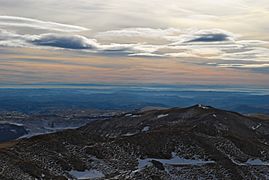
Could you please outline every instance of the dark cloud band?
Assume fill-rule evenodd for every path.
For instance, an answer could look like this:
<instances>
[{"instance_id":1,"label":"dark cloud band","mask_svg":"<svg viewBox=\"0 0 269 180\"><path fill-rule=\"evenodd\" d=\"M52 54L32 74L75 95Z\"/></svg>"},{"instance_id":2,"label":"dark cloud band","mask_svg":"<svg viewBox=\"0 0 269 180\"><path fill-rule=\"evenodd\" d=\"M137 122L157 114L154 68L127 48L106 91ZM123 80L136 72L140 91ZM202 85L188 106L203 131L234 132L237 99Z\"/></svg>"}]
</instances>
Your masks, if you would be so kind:
<instances>
[{"instance_id":1,"label":"dark cloud band","mask_svg":"<svg viewBox=\"0 0 269 180\"><path fill-rule=\"evenodd\" d=\"M42 35L36 39L35 39L29 42L35 45L41 46L45 46L54 47L69 49L95 49L98 45L96 41L95 40L86 38L82 36L76 35L66 35L48 34L44 34L46 35Z\"/></svg>"},{"instance_id":2,"label":"dark cloud band","mask_svg":"<svg viewBox=\"0 0 269 180\"><path fill-rule=\"evenodd\" d=\"M205 34L199 35L199 36L188 41L186 42L219 42L228 41L230 40L230 36L226 34L220 33L216 33L218 34Z\"/></svg>"}]
</instances>

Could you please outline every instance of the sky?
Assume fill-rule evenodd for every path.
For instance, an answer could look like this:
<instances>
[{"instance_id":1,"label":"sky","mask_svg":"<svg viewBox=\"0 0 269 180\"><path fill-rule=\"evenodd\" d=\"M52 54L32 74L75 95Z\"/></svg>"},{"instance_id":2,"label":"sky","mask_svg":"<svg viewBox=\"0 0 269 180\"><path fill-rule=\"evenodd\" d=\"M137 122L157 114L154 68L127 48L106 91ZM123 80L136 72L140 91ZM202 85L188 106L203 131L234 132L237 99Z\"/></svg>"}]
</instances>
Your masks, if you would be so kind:
<instances>
[{"instance_id":1,"label":"sky","mask_svg":"<svg viewBox=\"0 0 269 180\"><path fill-rule=\"evenodd\" d=\"M48 0L44 1L38 0L0 0L0 85L13 84L55 83L84 84L96 83L121 84L185 84L220 85L269 86L269 4L268 0L166 0L78 0L74 1L66 0Z\"/></svg>"}]
</instances>

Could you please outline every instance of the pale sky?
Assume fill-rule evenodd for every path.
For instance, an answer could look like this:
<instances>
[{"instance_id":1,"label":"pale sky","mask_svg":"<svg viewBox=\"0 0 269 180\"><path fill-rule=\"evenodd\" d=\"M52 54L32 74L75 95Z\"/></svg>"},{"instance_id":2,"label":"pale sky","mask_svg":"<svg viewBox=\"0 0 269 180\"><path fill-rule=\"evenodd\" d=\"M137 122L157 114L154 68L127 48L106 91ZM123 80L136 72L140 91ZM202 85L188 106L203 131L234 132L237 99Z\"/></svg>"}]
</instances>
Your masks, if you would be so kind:
<instances>
[{"instance_id":1,"label":"pale sky","mask_svg":"<svg viewBox=\"0 0 269 180\"><path fill-rule=\"evenodd\" d=\"M146 0L78 0L74 1L66 0L0 0L0 84L16 84L54 82L65 83L108 83L112 84L123 83L128 83L184 84L212 84L268 86L269 79L269 0Z\"/></svg>"}]
</instances>

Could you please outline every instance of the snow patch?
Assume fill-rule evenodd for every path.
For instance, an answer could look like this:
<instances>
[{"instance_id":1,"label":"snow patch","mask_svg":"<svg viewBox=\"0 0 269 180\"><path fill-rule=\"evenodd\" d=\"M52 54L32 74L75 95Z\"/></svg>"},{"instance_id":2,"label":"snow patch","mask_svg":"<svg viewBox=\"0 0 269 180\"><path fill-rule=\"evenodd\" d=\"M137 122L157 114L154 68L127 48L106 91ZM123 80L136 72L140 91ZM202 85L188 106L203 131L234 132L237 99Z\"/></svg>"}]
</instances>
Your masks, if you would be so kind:
<instances>
[{"instance_id":1,"label":"snow patch","mask_svg":"<svg viewBox=\"0 0 269 180\"><path fill-rule=\"evenodd\" d=\"M262 161L261 159L247 159L249 160L245 163L248 165L261 166L269 166L269 162Z\"/></svg>"},{"instance_id":2,"label":"snow patch","mask_svg":"<svg viewBox=\"0 0 269 180\"><path fill-rule=\"evenodd\" d=\"M150 127L149 126L145 126L142 130L142 132L146 132L149 131Z\"/></svg>"},{"instance_id":3,"label":"snow patch","mask_svg":"<svg viewBox=\"0 0 269 180\"><path fill-rule=\"evenodd\" d=\"M141 115L131 114L126 114L125 117L133 117L131 118L141 117Z\"/></svg>"},{"instance_id":4,"label":"snow patch","mask_svg":"<svg viewBox=\"0 0 269 180\"><path fill-rule=\"evenodd\" d=\"M73 176L77 179L89 179L102 178L106 176L101 172L97 170L93 169L89 170L81 171L77 171L73 170L68 173Z\"/></svg>"},{"instance_id":5,"label":"snow patch","mask_svg":"<svg viewBox=\"0 0 269 180\"><path fill-rule=\"evenodd\" d=\"M23 124L14 122L4 121L0 121L0 124L6 124L20 126L25 126Z\"/></svg>"},{"instance_id":6,"label":"snow patch","mask_svg":"<svg viewBox=\"0 0 269 180\"><path fill-rule=\"evenodd\" d=\"M158 119L161 118L166 117L170 114L160 114L162 115L158 115L157 117Z\"/></svg>"},{"instance_id":7,"label":"snow patch","mask_svg":"<svg viewBox=\"0 0 269 180\"><path fill-rule=\"evenodd\" d=\"M251 166L249 165L256 166L269 166L269 162L263 161L260 159L249 159L245 162L244 163L238 162L229 156L228 156L231 161L235 164L239 166Z\"/></svg>"},{"instance_id":8,"label":"snow patch","mask_svg":"<svg viewBox=\"0 0 269 180\"><path fill-rule=\"evenodd\" d=\"M132 133L128 132L128 133L121 135L124 136L132 136L138 133Z\"/></svg>"},{"instance_id":9,"label":"snow patch","mask_svg":"<svg viewBox=\"0 0 269 180\"><path fill-rule=\"evenodd\" d=\"M132 114L126 114L125 117L133 116L132 115Z\"/></svg>"},{"instance_id":10,"label":"snow patch","mask_svg":"<svg viewBox=\"0 0 269 180\"><path fill-rule=\"evenodd\" d=\"M14 129L9 130L14 133L17 133L17 131L18 130Z\"/></svg>"},{"instance_id":11,"label":"snow patch","mask_svg":"<svg viewBox=\"0 0 269 180\"><path fill-rule=\"evenodd\" d=\"M201 105L203 104L198 104L198 107L204 109L209 109L209 107L205 106Z\"/></svg>"},{"instance_id":12,"label":"snow patch","mask_svg":"<svg viewBox=\"0 0 269 180\"><path fill-rule=\"evenodd\" d=\"M130 117L134 118L141 117L141 115L133 115Z\"/></svg>"},{"instance_id":13,"label":"snow patch","mask_svg":"<svg viewBox=\"0 0 269 180\"><path fill-rule=\"evenodd\" d=\"M259 126L260 128L262 124L260 123L256 126L252 126L252 129L255 130L259 128Z\"/></svg>"},{"instance_id":14,"label":"snow patch","mask_svg":"<svg viewBox=\"0 0 269 180\"><path fill-rule=\"evenodd\" d=\"M173 152L172 154L172 158L170 159L160 159L150 158L142 159L138 159L138 169L142 169L146 167L147 166L151 165L151 161L154 160L161 162L162 164L173 165L197 165L202 166L200 165L215 163L215 161L207 161L199 159L188 159L177 156L176 153Z\"/></svg>"},{"instance_id":15,"label":"snow patch","mask_svg":"<svg viewBox=\"0 0 269 180\"><path fill-rule=\"evenodd\" d=\"M238 162L232 158L228 155L229 159L235 164L239 166L245 166L247 164L239 162Z\"/></svg>"}]
</instances>

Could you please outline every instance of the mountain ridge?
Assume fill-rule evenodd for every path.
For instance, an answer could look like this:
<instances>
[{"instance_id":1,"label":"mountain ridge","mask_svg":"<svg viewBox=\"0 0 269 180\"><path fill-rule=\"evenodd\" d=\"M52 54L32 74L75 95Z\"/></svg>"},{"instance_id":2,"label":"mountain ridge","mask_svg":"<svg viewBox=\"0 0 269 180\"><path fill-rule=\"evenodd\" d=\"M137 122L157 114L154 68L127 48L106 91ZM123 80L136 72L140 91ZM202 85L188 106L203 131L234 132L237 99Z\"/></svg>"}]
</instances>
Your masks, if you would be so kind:
<instances>
[{"instance_id":1,"label":"mountain ridge","mask_svg":"<svg viewBox=\"0 0 269 180\"><path fill-rule=\"evenodd\" d=\"M13 179L12 175L17 174L18 179L100 179L195 179L199 178L206 179L251 179L255 178L264 179L269 178L269 121L263 120L242 115L238 113L216 109L210 106L196 105L186 108L177 108L128 113L122 115L118 115L107 120L97 120L75 130L67 130L52 134L36 136L28 139L19 140L15 145L0 150L0 178L5 179Z\"/></svg>"}]
</instances>

